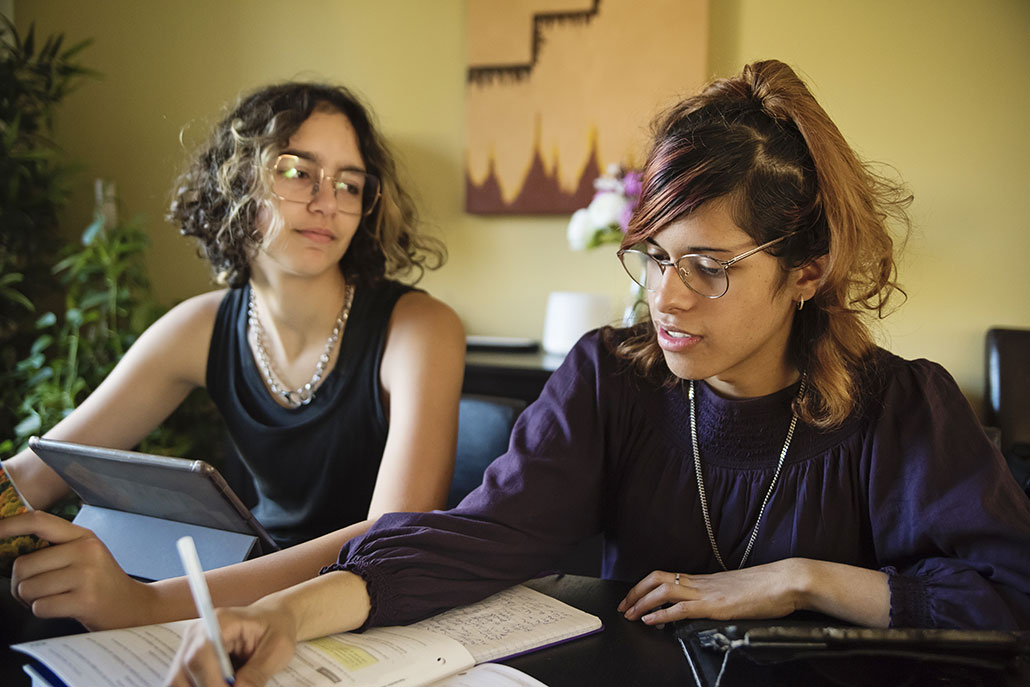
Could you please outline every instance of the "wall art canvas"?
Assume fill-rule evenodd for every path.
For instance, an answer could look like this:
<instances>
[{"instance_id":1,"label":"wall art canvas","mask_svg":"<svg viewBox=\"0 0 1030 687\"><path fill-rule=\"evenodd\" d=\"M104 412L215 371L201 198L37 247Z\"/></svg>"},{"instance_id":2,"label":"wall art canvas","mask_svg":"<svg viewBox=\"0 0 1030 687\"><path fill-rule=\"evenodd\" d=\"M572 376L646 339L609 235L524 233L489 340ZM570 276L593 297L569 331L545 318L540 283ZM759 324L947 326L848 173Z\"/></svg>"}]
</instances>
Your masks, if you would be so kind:
<instances>
[{"instance_id":1,"label":"wall art canvas","mask_svg":"<svg viewBox=\"0 0 1030 687\"><path fill-rule=\"evenodd\" d=\"M481 214L568 214L588 204L593 195L593 180L612 163L631 169L643 164L649 126L656 113L679 97L696 89L706 78L708 0L468 0L466 211Z\"/></svg>"}]
</instances>

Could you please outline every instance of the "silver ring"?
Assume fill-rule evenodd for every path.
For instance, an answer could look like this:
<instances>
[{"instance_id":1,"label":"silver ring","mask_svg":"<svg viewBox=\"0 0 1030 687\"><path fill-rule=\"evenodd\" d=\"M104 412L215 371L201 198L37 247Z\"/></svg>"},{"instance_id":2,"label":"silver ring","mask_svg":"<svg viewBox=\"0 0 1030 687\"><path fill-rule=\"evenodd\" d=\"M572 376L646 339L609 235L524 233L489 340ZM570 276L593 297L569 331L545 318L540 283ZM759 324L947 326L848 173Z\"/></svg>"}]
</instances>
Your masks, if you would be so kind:
<instances>
[{"instance_id":1,"label":"silver ring","mask_svg":"<svg viewBox=\"0 0 1030 687\"><path fill-rule=\"evenodd\" d=\"M681 575L680 573L676 573L675 575L674 582L675 585L680 585L680 579Z\"/></svg>"}]
</instances>

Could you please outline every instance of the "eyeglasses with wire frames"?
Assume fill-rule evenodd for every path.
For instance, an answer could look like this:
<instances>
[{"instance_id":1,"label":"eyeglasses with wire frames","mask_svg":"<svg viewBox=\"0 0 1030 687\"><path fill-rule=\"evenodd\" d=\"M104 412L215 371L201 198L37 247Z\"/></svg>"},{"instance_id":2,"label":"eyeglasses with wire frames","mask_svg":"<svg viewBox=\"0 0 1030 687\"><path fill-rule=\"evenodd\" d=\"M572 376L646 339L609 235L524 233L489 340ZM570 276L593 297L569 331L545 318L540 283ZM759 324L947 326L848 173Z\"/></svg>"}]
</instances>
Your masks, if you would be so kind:
<instances>
[{"instance_id":1,"label":"eyeglasses with wire frames","mask_svg":"<svg viewBox=\"0 0 1030 687\"><path fill-rule=\"evenodd\" d=\"M764 250L794 235L796 231L760 245L725 261L703 254L686 254L674 261L656 257L638 248L622 249L617 254L625 270L634 282L650 292L657 291L667 268L673 267L680 279L689 289L706 298L713 299L719 298L727 292L729 287L728 268L739 261Z\"/></svg>"},{"instance_id":2,"label":"eyeglasses with wire frames","mask_svg":"<svg viewBox=\"0 0 1030 687\"><path fill-rule=\"evenodd\" d=\"M369 215L380 198L380 180L374 175L363 170L349 169L340 170L335 176L328 176L318 162L292 154L280 154L271 167L273 194L282 200L294 202L311 203L326 182L333 191L338 212L354 215Z\"/></svg>"}]
</instances>

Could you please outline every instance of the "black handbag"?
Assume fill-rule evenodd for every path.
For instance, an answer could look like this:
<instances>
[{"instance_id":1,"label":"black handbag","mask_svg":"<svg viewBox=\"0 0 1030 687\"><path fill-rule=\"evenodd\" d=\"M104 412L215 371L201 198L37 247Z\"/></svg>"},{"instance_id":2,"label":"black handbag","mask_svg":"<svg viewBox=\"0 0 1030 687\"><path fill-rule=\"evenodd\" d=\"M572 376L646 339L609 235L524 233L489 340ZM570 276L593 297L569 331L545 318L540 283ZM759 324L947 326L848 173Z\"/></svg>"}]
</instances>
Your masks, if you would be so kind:
<instances>
[{"instance_id":1,"label":"black handbag","mask_svg":"<svg viewBox=\"0 0 1030 687\"><path fill-rule=\"evenodd\" d=\"M824 619L790 619L771 621L698 621L677 623L674 633L682 648L698 687L764 686L905 687L1024 687L1030 684L1030 632L905 629L874 629L849 626Z\"/></svg>"}]
</instances>

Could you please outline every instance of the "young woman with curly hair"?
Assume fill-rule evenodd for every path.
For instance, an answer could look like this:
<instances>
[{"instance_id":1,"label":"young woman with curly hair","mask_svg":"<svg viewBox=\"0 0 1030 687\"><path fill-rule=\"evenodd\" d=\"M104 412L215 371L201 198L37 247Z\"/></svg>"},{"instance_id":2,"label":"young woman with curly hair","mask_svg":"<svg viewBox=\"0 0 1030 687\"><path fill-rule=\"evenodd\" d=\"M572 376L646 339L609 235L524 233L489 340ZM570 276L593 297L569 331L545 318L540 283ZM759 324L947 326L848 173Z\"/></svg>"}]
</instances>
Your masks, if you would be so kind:
<instances>
[{"instance_id":1,"label":"young woman with curly hair","mask_svg":"<svg viewBox=\"0 0 1030 687\"><path fill-rule=\"evenodd\" d=\"M452 511L383 515L366 535L350 540L321 577L251 604L218 612L226 645L245 662L237 677L260 681L283 665L295 640L367 625L402 624L485 596L550 569L577 541L604 534L603 576L634 584L618 607L627 619L653 624L688 618L776 618L804 608L868 626L1030 628L1030 507L949 374L933 362L904 360L872 344L865 316L880 313L895 287L892 243L885 220L903 206L904 196L868 172L792 69L772 60L750 65L738 76L713 83L666 114L657 127L638 209L620 253L628 272L647 290L650 320L631 330L602 330L584 336L517 424L507 453L490 465L482 485ZM219 677L201 628L194 626L179 653L170 684L204 684Z\"/></svg>"},{"instance_id":2,"label":"young woman with curly hair","mask_svg":"<svg viewBox=\"0 0 1030 687\"><path fill-rule=\"evenodd\" d=\"M169 217L197 240L224 288L183 301L147 330L102 385L48 437L119 448L130 448L168 416L193 388L206 385L257 488L256 516L284 551L210 573L209 580L217 603L243 603L312 576L348 540L384 512L439 508L444 504L453 467L464 356L463 328L450 307L391 278L439 266L445 258L441 244L420 234L414 203L398 181L394 160L364 105L344 87L288 82L259 90L238 101L177 183ZM56 545L16 560L12 591L40 617L68 616L96 629L193 615L192 601L183 578L146 585L127 578L91 532L38 512L2 522L3 535L32 532ZM28 450L4 464L28 502L43 509L67 492L65 483Z\"/></svg>"}]
</instances>

